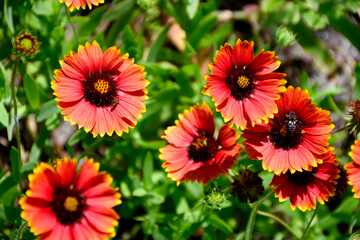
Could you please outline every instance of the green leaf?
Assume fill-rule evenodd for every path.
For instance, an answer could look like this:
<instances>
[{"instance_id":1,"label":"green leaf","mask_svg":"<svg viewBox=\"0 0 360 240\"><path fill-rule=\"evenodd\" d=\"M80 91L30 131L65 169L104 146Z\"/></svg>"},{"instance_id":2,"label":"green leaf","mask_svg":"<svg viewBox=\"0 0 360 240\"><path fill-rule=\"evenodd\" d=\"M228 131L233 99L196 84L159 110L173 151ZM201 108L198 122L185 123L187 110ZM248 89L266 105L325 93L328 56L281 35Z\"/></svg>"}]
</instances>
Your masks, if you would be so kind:
<instances>
[{"instance_id":1,"label":"green leaf","mask_svg":"<svg viewBox=\"0 0 360 240\"><path fill-rule=\"evenodd\" d=\"M285 1L283 0L263 0L265 1L261 1L260 5L261 9L261 11L265 13L269 13L272 12L277 11L284 5Z\"/></svg>"},{"instance_id":2,"label":"green leaf","mask_svg":"<svg viewBox=\"0 0 360 240\"><path fill-rule=\"evenodd\" d=\"M290 30L286 27L285 26L281 26L277 28L275 35L275 39L278 44L282 46L292 46L294 43L295 45L295 34Z\"/></svg>"},{"instance_id":3,"label":"green leaf","mask_svg":"<svg viewBox=\"0 0 360 240\"><path fill-rule=\"evenodd\" d=\"M186 11L190 19L193 19L198 9L199 4L199 0L187 0L186 5Z\"/></svg>"},{"instance_id":4,"label":"green leaf","mask_svg":"<svg viewBox=\"0 0 360 240\"><path fill-rule=\"evenodd\" d=\"M227 223L216 215L214 214L211 215L209 217L207 220L208 220L209 224L216 228L217 228L223 232L228 235L234 235L233 231L229 225L228 223Z\"/></svg>"},{"instance_id":5,"label":"green leaf","mask_svg":"<svg viewBox=\"0 0 360 240\"><path fill-rule=\"evenodd\" d=\"M49 16L53 15L54 14L54 10L52 5L52 1L35 1L35 2L32 8L33 12L38 15Z\"/></svg>"},{"instance_id":6,"label":"green leaf","mask_svg":"<svg viewBox=\"0 0 360 240\"><path fill-rule=\"evenodd\" d=\"M165 40L167 35L167 33L170 27L170 25L167 25L167 26L163 28L156 40L152 43L149 53L148 58L147 56L147 61L150 62L154 61L158 52Z\"/></svg>"},{"instance_id":7,"label":"green leaf","mask_svg":"<svg viewBox=\"0 0 360 240\"><path fill-rule=\"evenodd\" d=\"M304 12L303 12L302 16L306 24L310 27L315 30L320 30L326 27L328 19L327 20L326 16L315 12L312 10L308 10Z\"/></svg>"},{"instance_id":8,"label":"green leaf","mask_svg":"<svg viewBox=\"0 0 360 240\"><path fill-rule=\"evenodd\" d=\"M355 69L355 73L356 81L354 89L356 99L360 99L360 63L357 63Z\"/></svg>"},{"instance_id":9,"label":"green leaf","mask_svg":"<svg viewBox=\"0 0 360 240\"><path fill-rule=\"evenodd\" d=\"M135 189L133 192L133 196L138 197L145 197L143 196L147 195L147 191L146 190L142 188L137 188L139 189Z\"/></svg>"},{"instance_id":10,"label":"green leaf","mask_svg":"<svg viewBox=\"0 0 360 240\"><path fill-rule=\"evenodd\" d=\"M12 35L14 35L15 32L14 27L12 12L12 6L8 6L8 0L4 0L4 13L5 21Z\"/></svg>"},{"instance_id":11,"label":"green leaf","mask_svg":"<svg viewBox=\"0 0 360 240\"><path fill-rule=\"evenodd\" d=\"M176 98L179 94L179 87L175 85L170 87L164 88L155 94L154 98L156 98L156 101L161 102L169 102Z\"/></svg>"},{"instance_id":12,"label":"green leaf","mask_svg":"<svg viewBox=\"0 0 360 240\"><path fill-rule=\"evenodd\" d=\"M75 158L75 155L71 147L67 142L65 145L65 147L71 158Z\"/></svg>"},{"instance_id":13,"label":"green leaf","mask_svg":"<svg viewBox=\"0 0 360 240\"><path fill-rule=\"evenodd\" d=\"M17 182L18 182L20 178L20 174L19 176L20 171L20 167L19 163L18 152L16 148L12 146L10 152L10 159L12 170L12 175L16 183Z\"/></svg>"},{"instance_id":14,"label":"green leaf","mask_svg":"<svg viewBox=\"0 0 360 240\"><path fill-rule=\"evenodd\" d=\"M298 43L299 43L306 52L314 57L315 61L315 62L320 68L323 72L331 72L335 65L333 60L327 49L324 45L314 34L311 30L306 27L303 23L299 22L299 23L295 25L292 27L292 31L296 34Z\"/></svg>"},{"instance_id":15,"label":"green leaf","mask_svg":"<svg viewBox=\"0 0 360 240\"><path fill-rule=\"evenodd\" d=\"M30 152L29 161L32 162L36 162L40 158L45 142L46 139L48 139L50 133L45 126L43 126L40 131L39 136L35 143L32 146Z\"/></svg>"},{"instance_id":16,"label":"green leaf","mask_svg":"<svg viewBox=\"0 0 360 240\"><path fill-rule=\"evenodd\" d=\"M72 20L74 24L86 24L90 19L90 17L86 16L72 16L71 19Z\"/></svg>"},{"instance_id":17,"label":"green leaf","mask_svg":"<svg viewBox=\"0 0 360 240\"><path fill-rule=\"evenodd\" d=\"M148 151L146 154L144 159L143 170L144 188L148 190L151 190L152 188L152 182L153 164L153 158L150 152Z\"/></svg>"},{"instance_id":18,"label":"green leaf","mask_svg":"<svg viewBox=\"0 0 360 240\"><path fill-rule=\"evenodd\" d=\"M61 108L60 110L57 106L57 102L53 100L51 100L47 102L41 107L39 112L36 118L37 121L40 122L41 122L47 119L51 116L57 114L61 112Z\"/></svg>"},{"instance_id":19,"label":"green leaf","mask_svg":"<svg viewBox=\"0 0 360 240\"><path fill-rule=\"evenodd\" d=\"M124 15L130 12L134 5L135 5L135 1L131 0L126 0L128 1L122 1L118 3L107 11L102 20L106 21L110 21L121 18Z\"/></svg>"},{"instance_id":20,"label":"green leaf","mask_svg":"<svg viewBox=\"0 0 360 240\"><path fill-rule=\"evenodd\" d=\"M9 115L3 103L4 102L0 102L0 122L3 126L8 127L9 125Z\"/></svg>"},{"instance_id":21,"label":"green leaf","mask_svg":"<svg viewBox=\"0 0 360 240\"><path fill-rule=\"evenodd\" d=\"M0 94L1 92L0 96L0 100L4 98L5 98L5 85L6 81L5 78L7 77L6 70L4 66L0 60Z\"/></svg>"},{"instance_id":22,"label":"green leaf","mask_svg":"<svg viewBox=\"0 0 360 240\"><path fill-rule=\"evenodd\" d=\"M72 135L68 141L69 146L73 146L74 145L83 139L84 139L87 134L83 129L80 129L78 130Z\"/></svg>"},{"instance_id":23,"label":"green leaf","mask_svg":"<svg viewBox=\"0 0 360 240\"><path fill-rule=\"evenodd\" d=\"M25 74L23 82L26 95L29 102L32 108L36 109L40 108L39 107L40 102L39 91L36 85L35 81L29 74Z\"/></svg>"}]
</instances>

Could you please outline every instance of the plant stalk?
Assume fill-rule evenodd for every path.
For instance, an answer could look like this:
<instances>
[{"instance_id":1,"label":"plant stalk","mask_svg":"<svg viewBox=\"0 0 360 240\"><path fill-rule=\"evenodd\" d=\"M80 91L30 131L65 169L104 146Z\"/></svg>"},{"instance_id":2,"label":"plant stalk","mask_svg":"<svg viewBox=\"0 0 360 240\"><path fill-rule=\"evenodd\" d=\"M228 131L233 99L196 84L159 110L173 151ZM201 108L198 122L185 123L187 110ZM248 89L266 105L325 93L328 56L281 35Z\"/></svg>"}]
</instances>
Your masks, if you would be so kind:
<instances>
[{"instance_id":1,"label":"plant stalk","mask_svg":"<svg viewBox=\"0 0 360 240\"><path fill-rule=\"evenodd\" d=\"M318 206L314 211L312 216L305 229L301 238L302 239L300 240L305 239L307 233L313 220L316 215L318 208Z\"/></svg>"},{"instance_id":2,"label":"plant stalk","mask_svg":"<svg viewBox=\"0 0 360 240\"><path fill-rule=\"evenodd\" d=\"M67 4L64 4L65 10L66 11L66 15L73 31L75 37L78 45L80 45L80 39L73 22L71 19L70 12L67 6L65 5Z\"/></svg>"},{"instance_id":3,"label":"plant stalk","mask_svg":"<svg viewBox=\"0 0 360 240\"><path fill-rule=\"evenodd\" d=\"M19 167L17 168L19 179L19 185L21 193L23 192L22 181L21 172L20 170L22 165L21 154L21 143L19 127L19 120L17 112L17 102L15 88L15 81L17 69L21 58L19 57L21 56L17 56L14 68L12 73L11 82L11 92L14 110L14 117L16 132L17 149L18 153L18 163Z\"/></svg>"}]
</instances>

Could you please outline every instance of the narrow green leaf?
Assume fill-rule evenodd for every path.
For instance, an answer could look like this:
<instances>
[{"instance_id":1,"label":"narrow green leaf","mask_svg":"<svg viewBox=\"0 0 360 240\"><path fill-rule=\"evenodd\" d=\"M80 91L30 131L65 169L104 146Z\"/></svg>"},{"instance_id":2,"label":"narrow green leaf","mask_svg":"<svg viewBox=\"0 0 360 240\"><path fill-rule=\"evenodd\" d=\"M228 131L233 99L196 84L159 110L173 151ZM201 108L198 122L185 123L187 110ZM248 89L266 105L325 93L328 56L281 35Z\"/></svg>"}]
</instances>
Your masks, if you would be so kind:
<instances>
[{"instance_id":1,"label":"narrow green leaf","mask_svg":"<svg viewBox=\"0 0 360 240\"><path fill-rule=\"evenodd\" d=\"M14 35L15 32L14 27L12 12L12 6L8 6L8 0L4 0L4 12L5 22L6 22L9 29L12 35Z\"/></svg>"},{"instance_id":2,"label":"narrow green leaf","mask_svg":"<svg viewBox=\"0 0 360 240\"><path fill-rule=\"evenodd\" d=\"M37 121L40 122L44 121L45 120L54 114L57 114L61 112L61 111L57 106L57 102L53 100L51 100L47 102L41 107L39 112L36 118Z\"/></svg>"},{"instance_id":3,"label":"narrow green leaf","mask_svg":"<svg viewBox=\"0 0 360 240\"><path fill-rule=\"evenodd\" d=\"M87 134L83 129L80 129L74 133L70 138L68 141L69 146L73 146L74 145L84 138Z\"/></svg>"},{"instance_id":4,"label":"narrow green leaf","mask_svg":"<svg viewBox=\"0 0 360 240\"><path fill-rule=\"evenodd\" d=\"M18 182L20 178L19 174L20 172L20 168L18 156L18 152L16 148L12 146L10 152L10 159L12 170L12 175L16 183L17 182Z\"/></svg>"},{"instance_id":5,"label":"narrow green leaf","mask_svg":"<svg viewBox=\"0 0 360 240\"><path fill-rule=\"evenodd\" d=\"M23 82L26 95L29 102L32 108L36 109L40 108L39 107L40 102L39 91L36 85L35 81L29 74L25 74Z\"/></svg>"},{"instance_id":6,"label":"narrow green leaf","mask_svg":"<svg viewBox=\"0 0 360 240\"><path fill-rule=\"evenodd\" d=\"M167 33L170 27L170 25L167 25L167 26L163 28L156 40L153 42L151 47L149 53L147 60L149 62L151 62L155 60L158 52L165 40L167 35Z\"/></svg>"},{"instance_id":7,"label":"narrow green leaf","mask_svg":"<svg viewBox=\"0 0 360 240\"><path fill-rule=\"evenodd\" d=\"M4 66L0 60L0 91L4 91L5 87L6 80L5 79L7 75L6 74L6 70ZM0 101L3 97L4 98L6 97L3 94L4 92L0 92L1 93L3 93L1 94L0 95Z\"/></svg>"},{"instance_id":8,"label":"narrow green leaf","mask_svg":"<svg viewBox=\"0 0 360 240\"><path fill-rule=\"evenodd\" d=\"M356 81L354 90L356 99L360 99L360 63L357 63L356 67L355 68L355 73Z\"/></svg>"},{"instance_id":9,"label":"narrow green leaf","mask_svg":"<svg viewBox=\"0 0 360 240\"><path fill-rule=\"evenodd\" d=\"M153 184L152 185L152 181L153 165L153 158L150 151L148 151L144 159L143 169L143 173L144 185L145 189L149 190L151 189Z\"/></svg>"},{"instance_id":10,"label":"narrow green leaf","mask_svg":"<svg viewBox=\"0 0 360 240\"><path fill-rule=\"evenodd\" d=\"M30 152L29 161L32 162L36 162L40 158L43 148L44 148L45 140L48 139L50 133L45 126L43 126L40 131L39 136L35 143L32 146Z\"/></svg>"},{"instance_id":11,"label":"narrow green leaf","mask_svg":"<svg viewBox=\"0 0 360 240\"><path fill-rule=\"evenodd\" d=\"M217 228L223 232L228 235L234 235L233 231L227 223L216 215L214 214L213 214L209 216L208 220L209 224L216 228Z\"/></svg>"},{"instance_id":12,"label":"narrow green leaf","mask_svg":"<svg viewBox=\"0 0 360 240\"><path fill-rule=\"evenodd\" d=\"M107 11L102 20L106 21L110 21L121 18L121 17L129 12L135 4L135 1L133 0L128 0L126 1L122 1L118 3Z\"/></svg>"},{"instance_id":13,"label":"narrow green leaf","mask_svg":"<svg viewBox=\"0 0 360 240\"><path fill-rule=\"evenodd\" d=\"M86 16L72 16L71 19L72 20L74 24L86 24L90 19L90 17Z\"/></svg>"},{"instance_id":14,"label":"narrow green leaf","mask_svg":"<svg viewBox=\"0 0 360 240\"><path fill-rule=\"evenodd\" d=\"M3 103L1 101L0 103L0 122L3 126L8 127L9 123L9 115Z\"/></svg>"},{"instance_id":15,"label":"narrow green leaf","mask_svg":"<svg viewBox=\"0 0 360 240\"><path fill-rule=\"evenodd\" d=\"M193 19L198 9L199 4L199 0L187 0L186 5L186 11L190 19Z\"/></svg>"},{"instance_id":16,"label":"narrow green leaf","mask_svg":"<svg viewBox=\"0 0 360 240\"><path fill-rule=\"evenodd\" d=\"M71 147L67 142L65 145L65 147L67 151L70 155L71 158L75 158L75 155Z\"/></svg>"},{"instance_id":17,"label":"narrow green leaf","mask_svg":"<svg viewBox=\"0 0 360 240\"><path fill-rule=\"evenodd\" d=\"M300 22L292 27L292 31L296 34L298 43L299 43L306 52L314 57L315 61L322 71L326 72L330 72L335 66L334 62L330 54L327 49L324 45L314 34L311 30L306 27L303 23Z\"/></svg>"}]
</instances>

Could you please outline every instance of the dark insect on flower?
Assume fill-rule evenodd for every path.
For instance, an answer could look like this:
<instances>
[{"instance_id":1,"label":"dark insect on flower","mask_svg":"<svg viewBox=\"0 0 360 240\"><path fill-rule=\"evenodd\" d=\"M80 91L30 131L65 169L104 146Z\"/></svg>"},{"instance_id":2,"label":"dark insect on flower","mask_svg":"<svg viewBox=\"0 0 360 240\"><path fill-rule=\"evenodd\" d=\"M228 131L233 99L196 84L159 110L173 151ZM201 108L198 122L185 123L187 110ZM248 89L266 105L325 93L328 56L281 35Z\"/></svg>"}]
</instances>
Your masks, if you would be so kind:
<instances>
[{"instance_id":1,"label":"dark insect on flower","mask_svg":"<svg viewBox=\"0 0 360 240\"><path fill-rule=\"evenodd\" d=\"M285 121L286 125L287 124L289 132L292 134L295 132L297 123L299 125L303 124L302 123L301 120L299 120L294 112L290 112L290 113L286 115L288 119L286 120Z\"/></svg>"}]
</instances>

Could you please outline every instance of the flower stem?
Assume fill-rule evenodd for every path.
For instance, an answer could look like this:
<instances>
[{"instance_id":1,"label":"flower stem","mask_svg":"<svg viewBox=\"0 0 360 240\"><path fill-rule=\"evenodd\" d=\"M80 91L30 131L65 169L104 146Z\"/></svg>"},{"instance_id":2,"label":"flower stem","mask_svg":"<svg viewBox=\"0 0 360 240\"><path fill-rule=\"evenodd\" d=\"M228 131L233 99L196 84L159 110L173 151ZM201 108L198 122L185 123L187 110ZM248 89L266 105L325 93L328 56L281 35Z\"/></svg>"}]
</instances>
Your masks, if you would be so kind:
<instances>
[{"instance_id":1,"label":"flower stem","mask_svg":"<svg viewBox=\"0 0 360 240\"><path fill-rule=\"evenodd\" d=\"M26 221L23 223L22 224L19 228L17 234L16 240L20 240L21 238L22 232L26 229L27 225L27 221Z\"/></svg>"},{"instance_id":2,"label":"flower stem","mask_svg":"<svg viewBox=\"0 0 360 240\"><path fill-rule=\"evenodd\" d=\"M259 201L253 208L251 204L252 211L249 218L246 228L245 235L245 240L252 240L252 235L255 222L255 220L258 209L266 199L270 197L273 193L273 191L270 191L263 199L259 200ZM238 240L240 236L240 233L236 239Z\"/></svg>"},{"instance_id":3,"label":"flower stem","mask_svg":"<svg viewBox=\"0 0 360 240\"><path fill-rule=\"evenodd\" d=\"M300 239L300 238L288 224L283 221L283 220L276 216L270 213L264 212L260 210L259 211L258 209L257 214L271 218L278 222L282 225L298 239Z\"/></svg>"},{"instance_id":4,"label":"flower stem","mask_svg":"<svg viewBox=\"0 0 360 240\"><path fill-rule=\"evenodd\" d=\"M68 20L71 26L73 31L78 45L80 45L80 39L73 22L71 19L70 12L67 6L66 5L65 3L64 5L65 9Z\"/></svg>"},{"instance_id":5,"label":"flower stem","mask_svg":"<svg viewBox=\"0 0 360 240\"><path fill-rule=\"evenodd\" d=\"M102 138L100 137L98 137L95 141L90 144L82 153L79 157L78 160L82 159L87 153L87 152L93 148L95 146L102 141Z\"/></svg>"},{"instance_id":6,"label":"flower stem","mask_svg":"<svg viewBox=\"0 0 360 240\"><path fill-rule=\"evenodd\" d=\"M301 238L301 240L306 238L305 237L309 228L310 228L310 226L317 212L318 208L318 206L314 211L312 216L305 229Z\"/></svg>"},{"instance_id":7,"label":"flower stem","mask_svg":"<svg viewBox=\"0 0 360 240\"><path fill-rule=\"evenodd\" d=\"M336 130L331 131L330 133L331 135L334 134L341 132L345 130L347 130L347 126L344 127Z\"/></svg>"},{"instance_id":8,"label":"flower stem","mask_svg":"<svg viewBox=\"0 0 360 240\"><path fill-rule=\"evenodd\" d=\"M15 88L15 81L17 69L18 66L21 58L19 57L21 56L17 56L14 68L12 73L11 82L11 91L13 104L14 110L14 116L16 132L17 149L18 153L18 166L16 170L18 171L17 173L19 177L19 185L21 193L23 192L22 181L21 173L20 169L22 164L21 155L21 144L19 126L19 119L17 113L17 102Z\"/></svg>"}]
</instances>

